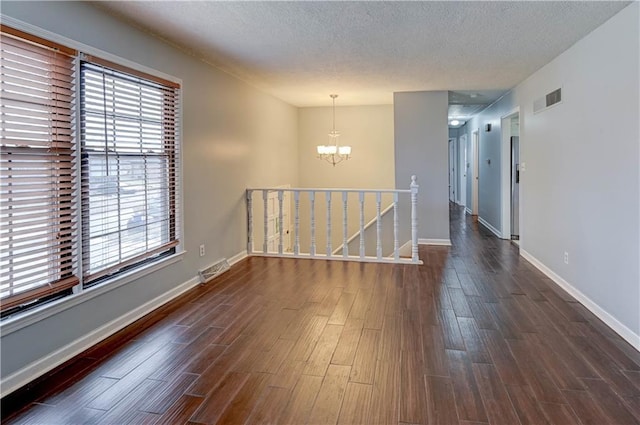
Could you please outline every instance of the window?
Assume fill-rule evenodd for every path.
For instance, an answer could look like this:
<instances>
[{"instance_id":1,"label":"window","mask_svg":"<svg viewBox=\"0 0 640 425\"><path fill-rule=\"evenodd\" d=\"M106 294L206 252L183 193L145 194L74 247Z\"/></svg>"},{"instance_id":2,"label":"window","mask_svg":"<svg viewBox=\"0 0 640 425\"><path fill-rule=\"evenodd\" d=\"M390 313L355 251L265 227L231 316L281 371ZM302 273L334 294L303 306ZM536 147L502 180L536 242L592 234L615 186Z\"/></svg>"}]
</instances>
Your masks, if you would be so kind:
<instances>
[{"instance_id":1,"label":"window","mask_svg":"<svg viewBox=\"0 0 640 425\"><path fill-rule=\"evenodd\" d=\"M71 293L71 287L83 288L107 280L116 274L174 252L178 244L177 209L179 149L178 134L179 86L175 83L103 60L7 27L3 25L0 32L1 68L0 165L0 300L2 314ZM76 128L76 108L79 120Z\"/></svg>"},{"instance_id":2,"label":"window","mask_svg":"<svg viewBox=\"0 0 640 425\"><path fill-rule=\"evenodd\" d=\"M33 300L63 291L78 283L74 265L74 228L75 212L74 191L75 181L73 173L75 157L72 122L74 52L51 43L43 44L33 37L27 37L22 33L2 27L0 38L1 61L0 150L0 289L3 311Z\"/></svg>"},{"instance_id":3,"label":"window","mask_svg":"<svg viewBox=\"0 0 640 425\"><path fill-rule=\"evenodd\" d=\"M88 57L81 64L81 145L82 166L83 270L86 283L90 282L154 255L168 252L177 245L175 214L176 196L176 132L177 88L114 69L105 62Z\"/></svg>"}]
</instances>

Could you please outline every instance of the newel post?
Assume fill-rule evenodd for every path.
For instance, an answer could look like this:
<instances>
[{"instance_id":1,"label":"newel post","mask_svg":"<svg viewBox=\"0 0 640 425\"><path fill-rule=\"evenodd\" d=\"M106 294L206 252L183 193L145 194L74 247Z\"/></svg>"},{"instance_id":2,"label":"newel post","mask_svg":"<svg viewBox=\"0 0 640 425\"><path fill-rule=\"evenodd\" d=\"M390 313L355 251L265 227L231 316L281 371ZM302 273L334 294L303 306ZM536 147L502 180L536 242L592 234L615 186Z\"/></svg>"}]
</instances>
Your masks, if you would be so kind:
<instances>
[{"instance_id":1,"label":"newel post","mask_svg":"<svg viewBox=\"0 0 640 425\"><path fill-rule=\"evenodd\" d=\"M410 187L411 195L411 230L412 252L412 262L416 264L419 260L418 255L418 228L417 205L417 198L419 185L417 183L417 177L412 174Z\"/></svg>"}]
</instances>

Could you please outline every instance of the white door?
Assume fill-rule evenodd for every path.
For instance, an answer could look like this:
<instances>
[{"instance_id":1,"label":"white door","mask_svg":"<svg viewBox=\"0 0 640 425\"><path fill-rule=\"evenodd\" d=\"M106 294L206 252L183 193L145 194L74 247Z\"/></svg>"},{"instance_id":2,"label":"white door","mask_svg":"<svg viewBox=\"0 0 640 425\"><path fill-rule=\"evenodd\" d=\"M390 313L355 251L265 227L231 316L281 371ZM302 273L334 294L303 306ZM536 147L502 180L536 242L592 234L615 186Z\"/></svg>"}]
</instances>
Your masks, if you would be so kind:
<instances>
[{"instance_id":1,"label":"white door","mask_svg":"<svg viewBox=\"0 0 640 425\"><path fill-rule=\"evenodd\" d=\"M458 169L459 177L459 204L466 207L466 196L467 174L467 135L463 134L459 139L459 158L460 160Z\"/></svg>"},{"instance_id":2,"label":"white door","mask_svg":"<svg viewBox=\"0 0 640 425\"><path fill-rule=\"evenodd\" d=\"M479 193L479 130L475 130L472 134L472 171L473 169L472 177L472 215L478 215L478 203Z\"/></svg>"},{"instance_id":3,"label":"white door","mask_svg":"<svg viewBox=\"0 0 640 425\"><path fill-rule=\"evenodd\" d=\"M456 174L455 170L456 168L455 145L455 139L449 139L448 143L449 149L449 200L452 202L456 202L456 193L455 189L456 185Z\"/></svg>"},{"instance_id":4,"label":"white door","mask_svg":"<svg viewBox=\"0 0 640 425\"><path fill-rule=\"evenodd\" d=\"M280 222L280 205L278 197L278 191L272 191L268 193L267 206L267 248L268 252L273 253L279 252L280 236L280 227L282 227L282 235L283 252L291 252L290 239L290 193L283 190L282 213L282 222Z\"/></svg>"}]
</instances>

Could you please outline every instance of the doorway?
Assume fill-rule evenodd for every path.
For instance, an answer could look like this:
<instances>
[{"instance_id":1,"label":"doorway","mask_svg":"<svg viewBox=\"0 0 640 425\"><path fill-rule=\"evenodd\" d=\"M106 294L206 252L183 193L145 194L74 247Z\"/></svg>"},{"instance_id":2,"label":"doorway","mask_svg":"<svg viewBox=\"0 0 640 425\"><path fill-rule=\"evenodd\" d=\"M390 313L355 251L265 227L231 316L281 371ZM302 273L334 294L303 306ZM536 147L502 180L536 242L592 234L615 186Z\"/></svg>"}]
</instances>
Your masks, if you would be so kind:
<instances>
[{"instance_id":1,"label":"doorway","mask_svg":"<svg viewBox=\"0 0 640 425\"><path fill-rule=\"evenodd\" d=\"M457 163L456 154L456 139L452 138L448 139L449 155L449 160L448 158L449 166L449 201L455 203L456 201L456 168L457 170L456 161Z\"/></svg>"},{"instance_id":2,"label":"doorway","mask_svg":"<svg viewBox=\"0 0 640 425\"><path fill-rule=\"evenodd\" d=\"M471 148L472 152L471 155L472 181L471 214L477 217L479 206L479 129L472 131L472 144Z\"/></svg>"},{"instance_id":3,"label":"doorway","mask_svg":"<svg viewBox=\"0 0 640 425\"><path fill-rule=\"evenodd\" d=\"M520 183L520 131L519 108L517 108L501 118L501 136L502 140L501 155L502 159L501 170L501 210L502 226L501 233L504 239L519 240L520 236L520 196L521 192Z\"/></svg>"},{"instance_id":4,"label":"doorway","mask_svg":"<svg viewBox=\"0 0 640 425\"><path fill-rule=\"evenodd\" d=\"M467 180L468 170L466 165L468 160L467 157L467 134L462 134L458 140L458 147L459 165L458 170L459 180L458 203L461 205L466 207L467 203L466 192L467 194Z\"/></svg>"},{"instance_id":5,"label":"doorway","mask_svg":"<svg viewBox=\"0 0 640 425\"><path fill-rule=\"evenodd\" d=\"M511 240L519 240L519 183L520 179L519 154L519 136L512 136L510 137L511 153L511 196L510 200L511 204Z\"/></svg>"}]
</instances>

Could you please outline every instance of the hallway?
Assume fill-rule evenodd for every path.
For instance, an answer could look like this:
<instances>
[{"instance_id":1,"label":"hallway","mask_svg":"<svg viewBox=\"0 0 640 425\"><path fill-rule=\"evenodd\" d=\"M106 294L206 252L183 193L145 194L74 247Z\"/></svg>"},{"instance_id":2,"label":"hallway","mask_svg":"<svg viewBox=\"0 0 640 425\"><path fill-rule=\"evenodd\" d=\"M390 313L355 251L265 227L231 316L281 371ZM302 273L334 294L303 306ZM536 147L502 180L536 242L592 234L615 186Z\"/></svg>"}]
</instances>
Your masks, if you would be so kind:
<instances>
[{"instance_id":1,"label":"hallway","mask_svg":"<svg viewBox=\"0 0 640 425\"><path fill-rule=\"evenodd\" d=\"M85 352L30 387L2 400L3 421L12 412L7 424L151 423L392 424L640 424L640 354L519 255L517 246L498 239L464 213L462 207L450 207L452 247L419 247L424 266L356 263L252 257L243 261L215 281L190 291Z\"/></svg>"}]
</instances>

